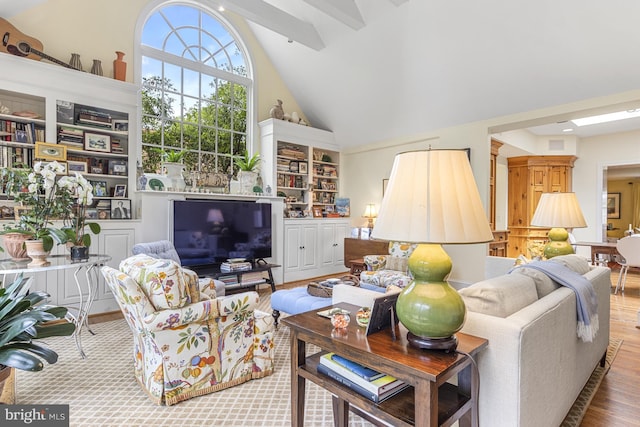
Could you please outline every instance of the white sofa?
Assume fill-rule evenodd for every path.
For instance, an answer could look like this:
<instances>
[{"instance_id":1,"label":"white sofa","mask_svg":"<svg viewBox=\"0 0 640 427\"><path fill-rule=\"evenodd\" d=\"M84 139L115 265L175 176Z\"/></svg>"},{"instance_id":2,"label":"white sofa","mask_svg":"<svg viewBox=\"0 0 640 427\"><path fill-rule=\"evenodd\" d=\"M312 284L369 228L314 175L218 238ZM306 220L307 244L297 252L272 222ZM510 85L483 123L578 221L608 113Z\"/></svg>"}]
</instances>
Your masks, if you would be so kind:
<instances>
[{"instance_id":1,"label":"white sofa","mask_svg":"<svg viewBox=\"0 0 640 427\"><path fill-rule=\"evenodd\" d=\"M556 257L556 261L562 261L592 282L598 298L599 331L592 343L583 342L576 335L576 299L572 290L557 284L541 273L530 269L490 278L460 290L467 306L467 317L462 332L488 339L488 347L479 354L480 391L479 404L480 426L491 427L548 427L559 426L598 363L604 360L609 339L610 295L611 285L609 268L590 266L587 260L576 255L563 257ZM358 305L370 305L377 292L358 288L335 286L333 292L333 303L343 301ZM501 259L501 269L505 268L506 262Z\"/></svg>"}]
</instances>

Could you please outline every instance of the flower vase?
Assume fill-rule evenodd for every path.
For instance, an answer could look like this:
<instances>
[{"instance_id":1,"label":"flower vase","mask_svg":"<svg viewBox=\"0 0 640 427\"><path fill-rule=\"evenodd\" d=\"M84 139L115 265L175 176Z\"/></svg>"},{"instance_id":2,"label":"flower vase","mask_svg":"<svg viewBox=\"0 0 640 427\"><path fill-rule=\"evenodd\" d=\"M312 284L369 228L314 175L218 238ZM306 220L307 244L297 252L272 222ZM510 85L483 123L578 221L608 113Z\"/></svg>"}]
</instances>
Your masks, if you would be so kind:
<instances>
[{"instance_id":1,"label":"flower vase","mask_svg":"<svg viewBox=\"0 0 640 427\"><path fill-rule=\"evenodd\" d=\"M183 174L184 169L185 165L181 163L166 162L162 164L166 171L168 179L171 179L172 191L185 191L186 185Z\"/></svg>"},{"instance_id":2,"label":"flower vase","mask_svg":"<svg viewBox=\"0 0 640 427\"><path fill-rule=\"evenodd\" d=\"M89 258L89 248L86 246L72 246L70 249L70 257L72 262L76 262L86 260Z\"/></svg>"},{"instance_id":3,"label":"flower vase","mask_svg":"<svg viewBox=\"0 0 640 427\"><path fill-rule=\"evenodd\" d=\"M70 58L69 65L73 68L77 70L82 71L83 71L82 64L80 59L80 55L76 53L72 53L71 60Z\"/></svg>"},{"instance_id":4,"label":"flower vase","mask_svg":"<svg viewBox=\"0 0 640 427\"><path fill-rule=\"evenodd\" d=\"M127 64L123 61L124 53L120 51L116 51L117 58L113 61L114 73L114 79L122 81L126 81L126 68Z\"/></svg>"},{"instance_id":5,"label":"flower vase","mask_svg":"<svg viewBox=\"0 0 640 427\"><path fill-rule=\"evenodd\" d=\"M26 261L30 259L27 255L25 246L24 242L28 240L30 236L26 234L20 233L8 233L3 235L3 245L11 259L18 262L22 261Z\"/></svg>"},{"instance_id":6,"label":"flower vase","mask_svg":"<svg viewBox=\"0 0 640 427\"><path fill-rule=\"evenodd\" d=\"M43 267L48 266L52 263L46 260L50 253L49 251L45 251L43 245L43 240L26 240L25 243L27 255L33 260L26 266L31 267Z\"/></svg>"},{"instance_id":7,"label":"flower vase","mask_svg":"<svg viewBox=\"0 0 640 427\"><path fill-rule=\"evenodd\" d=\"M101 76L103 75L103 71L101 63L101 61L94 58L93 63L90 73L96 75Z\"/></svg>"}]
</instances>

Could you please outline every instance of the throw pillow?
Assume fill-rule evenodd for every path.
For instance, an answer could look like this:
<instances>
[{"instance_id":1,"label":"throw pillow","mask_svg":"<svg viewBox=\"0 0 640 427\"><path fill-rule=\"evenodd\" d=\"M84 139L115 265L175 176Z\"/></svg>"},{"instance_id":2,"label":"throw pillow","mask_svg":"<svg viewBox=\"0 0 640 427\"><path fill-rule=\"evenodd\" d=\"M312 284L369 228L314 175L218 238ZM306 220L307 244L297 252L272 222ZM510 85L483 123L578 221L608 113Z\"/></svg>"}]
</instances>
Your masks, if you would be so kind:
<instances>
[{"instance_id":1,"label":"throw pillow","mask_svg":"<svg viewBox=\"0 0 640 427\"><path fill-rule=\"evenodd\" d=\"M521 274L530 277L534 281L536 288L537 294L539 299L547 295L555 290L560 286L545 274L538 270L526 267L526 266L519 267L512 270L512 273L517 274Z\"/></svg>"},{"instance_id":2,"label":"throw pillow","mask_svg":"<svg viewBox=\"0 0 640 427\"><path fill-rule=\"evenodd\" d=\"M535 302L538 298L535 284L531 278L524 275L514 275L510 274L482 281L468 287L462 289L458 292L462 297L468 310L488 315L505 318L527 306Z\"/></svg>"},{"instance_id":3,"label":"throw pillow","mask_svg":"<svg viewBox=\"0 0 640 427\"><path fill-rule=\"evenodd\" d=\"M386 269L391 270L398 271L406 273L408 269L408 258L392 256L388 256L386 264Z\"/></svg>"},{"instance_id":4,"label":"throw pillow","mask_svg":"<svg viewBox=\"0 0 640 427\"><path fill-rule=\"evenodd\" d=\"M566 267L581 275L585 274L591 270L591 268L589 264L589 260L581 256L574 254L565 255L553 257L549 261L563 264Z\"/></svg>"},{"instance_id":5,"label":"throw pillow","mask_svg":"<svg viewBox=\"0 0 640 427\"><path fill-rule=\"evenodd\" d=\"M389 242L389 255L393 256L398 257L408 258L410 256L417 246L417 244L412 244L400 242Z\"/></svg>"}]
</instances>

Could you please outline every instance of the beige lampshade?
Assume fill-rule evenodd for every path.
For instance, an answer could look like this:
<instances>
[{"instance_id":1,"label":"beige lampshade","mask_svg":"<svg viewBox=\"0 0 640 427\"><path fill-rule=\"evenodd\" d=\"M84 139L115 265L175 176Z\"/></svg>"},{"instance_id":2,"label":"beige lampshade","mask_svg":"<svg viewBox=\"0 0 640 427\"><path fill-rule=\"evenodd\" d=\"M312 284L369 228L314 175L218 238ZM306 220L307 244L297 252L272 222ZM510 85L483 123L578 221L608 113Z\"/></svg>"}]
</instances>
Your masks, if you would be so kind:
<instances>
[{"instance_id":1,"label":"beige lampshade","mask_svg":"<svg viewBox=\"0 0 640 427\"><path fill-rule=\"evenodd\" d=\"M576 193L570 192L563 193L559 192L552 193L543 193L539 201L530 225L542 227L569 228L581 228L588 227L575 194Z\"/></svg>"},{"instance_id":2,"label":"beige lampshade","mask_svg":"<svg viewBox=\"0 0 640 427\"><path fill-rule=\"evenodd\" d=\"M428 150L401 153L396 155L390 177L372 234L377 239L419 243L429 243L454 244L487 242L494 239L477 188L466 152L459 150Z\"/></svg>"},{"instance_id":3,"label":"beige lampshade","mask_svg":"<svg viewBox=\"0 0 640 427\"><path fill-rule=\"evenodd\" d=\"M377 216L376 210L374 204L368 204L366 207L363 217L368 218L376 218Z\"/></svg>"}]
</instances>

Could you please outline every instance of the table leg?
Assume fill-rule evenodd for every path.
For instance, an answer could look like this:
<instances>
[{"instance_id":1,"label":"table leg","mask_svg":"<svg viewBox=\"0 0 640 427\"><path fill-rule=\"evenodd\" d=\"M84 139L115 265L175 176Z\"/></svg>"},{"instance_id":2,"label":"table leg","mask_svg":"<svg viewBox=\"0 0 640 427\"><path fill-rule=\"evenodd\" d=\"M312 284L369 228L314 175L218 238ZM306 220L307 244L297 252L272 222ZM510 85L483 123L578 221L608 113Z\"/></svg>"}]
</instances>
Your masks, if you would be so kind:
<instances>
[{"instance_id":1,"label":"table leg","mask_svg":"<svg viewBox=\"0 0 640 427\"><path fill-rule=\"evenodd\" d=\"M268 271L269 283L273 294L276 290L275 281L274 281L272 272L271 268L268 268L267 273Z\"/></svg>"},{"instance_id":2,"label":"table leg","mask_svg":"<svg viewBox=\"0 0 640 427\"><path fill-rule=\"evenodd\" d=\"M415 391L415 400L414 404L415 410L415 427L438 427L438 388L435 383L427 380L420 380L414 385Z\"/></svg>"},{"instance_id":3,"label":"table leg","mask_svg":"<svg viewBox=\"0 0 640 427\"><path fill-rule=\"evenodd\" d=\"M305 379L297 374L300 366L305 363L306 355L305 342L298 339L298 333L291 329L291 427L304 427L305 393Z\"/></svg>"},{"instance_id":4,"label":"table leg","mask_svg":"<svg viewBox=\"0 0 640 427\"><path fill-rule=\"evenodd\" d=\"M343 427L348 426L349 421L349 402L346 401L335 396L332 396L332 400L334 421L334 426Z\"/></svg>"}]
</instances>

